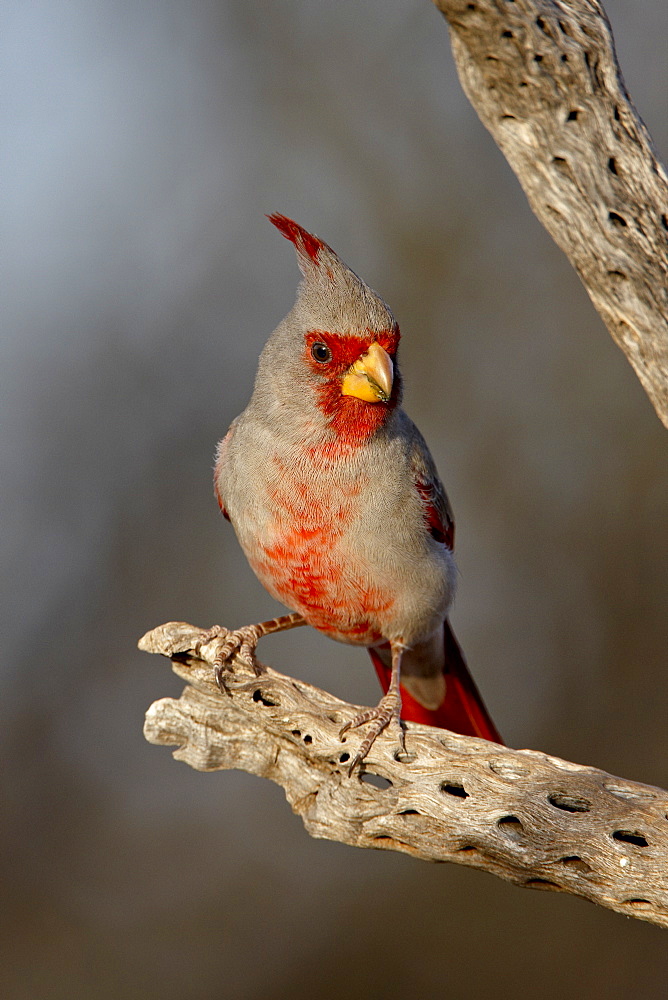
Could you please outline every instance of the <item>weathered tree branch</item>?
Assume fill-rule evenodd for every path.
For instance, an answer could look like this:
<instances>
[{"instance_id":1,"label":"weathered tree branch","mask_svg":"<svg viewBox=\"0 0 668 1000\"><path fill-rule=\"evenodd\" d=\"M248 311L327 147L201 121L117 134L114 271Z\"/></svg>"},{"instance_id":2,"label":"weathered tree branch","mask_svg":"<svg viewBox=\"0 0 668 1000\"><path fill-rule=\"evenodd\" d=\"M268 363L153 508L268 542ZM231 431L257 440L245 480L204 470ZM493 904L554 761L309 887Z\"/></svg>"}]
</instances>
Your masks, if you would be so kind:
<instances>
[{"instance_id":1,"label":"weathered tree branch","mask_svg":"<svg viewBox=\"0 0 668 1000\"><path fill-rule=\"evenodd\" d=\"M257 678L246 663L236 659L227 696L219 692L212 667L216 640L193 652L199 630L184 623L168 623L146 634L139 644L142 650L176 657L174 671L189 683L178 701L167 697L152 704L146 715L145 736L152 743L177 747L174 756L202 772L235 767L270 779L284 788L287 799L311 835L357 846L396 850L426 860L455 862L483 869L521 886L570 892L627 915L668 927L668 794L657 788L617 778L597 769L573 764L536 751L511 749L429 727L406 724L406 757L398 759L398 744L390 733L378 737L361 771L348 778L347 762L363 737L351 732L341 744L338 730L360 710L323 691L268 669Z\"/></svg>"},{"instance_id":2,"label":"weathered tree branch","mask_svg":"<svg viewBox=\"0 0 668 1000\"><path fill-rule=\"evenodd\" d=\"M448 21L455 60L464 91L515 172L535 214L572 263L613 338L627 356L663 423L668 427L668 178L654 151L650 137L628 95L617 62L611 30L602 6L593 0L433 0Z\"/></svg>"}]
</instances>

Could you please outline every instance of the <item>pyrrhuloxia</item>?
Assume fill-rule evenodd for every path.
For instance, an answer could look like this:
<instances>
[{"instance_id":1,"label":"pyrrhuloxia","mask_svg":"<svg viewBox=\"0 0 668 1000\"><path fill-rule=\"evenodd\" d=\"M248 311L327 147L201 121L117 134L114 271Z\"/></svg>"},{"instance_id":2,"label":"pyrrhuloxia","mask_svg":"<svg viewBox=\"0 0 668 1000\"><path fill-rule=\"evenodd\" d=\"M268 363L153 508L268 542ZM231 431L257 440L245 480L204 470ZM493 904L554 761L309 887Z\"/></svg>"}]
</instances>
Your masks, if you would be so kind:
<instances>
[{"instance_id":1,"label":"pyrrhuloxia","mask_svg":"<svg viewBox=\"0 0 668 1000\"><path fill-rule=\"evenodd\" d=\"M329 246L285 216L274 214L269 220L294 244L303 278L293 309L271 335L261 355L252 398L218 447L214 485L221 510L232 524L249 563L267 590L295 613L233 632L216 627L207 634L223 636L217 662L222 666L237 648L253 658L257 640L268 632L308 624L337 641L368 647L385 692L378 706L358 716L341 731L370 723L349 771L366 756L379 732L400 717L502 742L469 673L447 618L455 592L454 523L448 500L423 437L401 408L401 379L397 363L399 328L386 304L342 262Z\"/></svg>"}]
</instances>

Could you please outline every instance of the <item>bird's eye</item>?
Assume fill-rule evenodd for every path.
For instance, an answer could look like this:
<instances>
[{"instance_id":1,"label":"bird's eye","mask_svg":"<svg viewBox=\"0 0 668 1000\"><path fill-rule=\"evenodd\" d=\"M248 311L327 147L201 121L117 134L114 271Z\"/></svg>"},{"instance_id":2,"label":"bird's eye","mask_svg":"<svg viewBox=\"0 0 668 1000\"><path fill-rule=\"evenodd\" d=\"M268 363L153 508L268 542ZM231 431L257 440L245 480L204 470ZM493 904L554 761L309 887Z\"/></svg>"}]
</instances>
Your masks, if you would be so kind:
<instances>
[{"instance_id":1,"label":"bird's eye","mask_svg":"<svg viewBox=\"0 0 668 1000\"><path fill-rule=\"evenodd\" d=\"M318 363L326 363L330 361L332 357L331 351L327 346L327 345L321 342L314 342L311 347L311 355Z\"/></svg>"}]
</instances>

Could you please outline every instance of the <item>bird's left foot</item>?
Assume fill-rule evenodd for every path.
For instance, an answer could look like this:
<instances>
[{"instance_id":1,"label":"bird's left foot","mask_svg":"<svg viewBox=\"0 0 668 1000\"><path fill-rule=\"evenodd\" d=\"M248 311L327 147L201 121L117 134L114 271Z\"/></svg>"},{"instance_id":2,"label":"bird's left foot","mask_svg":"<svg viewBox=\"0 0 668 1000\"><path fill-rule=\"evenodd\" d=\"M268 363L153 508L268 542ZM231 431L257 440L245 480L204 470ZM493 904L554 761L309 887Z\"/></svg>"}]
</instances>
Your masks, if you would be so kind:
<instances>
[{"instance_id":1,"label":"bird's left foot","mask_svg":"<svg viewBox=\"0 0 668 1000\"><path fill-rule=\"evenodd\" d=\"M379 734L394 721L399 731L399 737L402 753L405 749L403 729L400 722L401 702L401 695L389 690L383 697L376 707L360 713L342 727L339 733L339 738L343 739L345 733L366 723L371 722L372 724L367 731L364 739L359 749L353 758L348 769L348 775L351 776L355 767L363 761L369 752Z\"/></svg>"}]
</instances>

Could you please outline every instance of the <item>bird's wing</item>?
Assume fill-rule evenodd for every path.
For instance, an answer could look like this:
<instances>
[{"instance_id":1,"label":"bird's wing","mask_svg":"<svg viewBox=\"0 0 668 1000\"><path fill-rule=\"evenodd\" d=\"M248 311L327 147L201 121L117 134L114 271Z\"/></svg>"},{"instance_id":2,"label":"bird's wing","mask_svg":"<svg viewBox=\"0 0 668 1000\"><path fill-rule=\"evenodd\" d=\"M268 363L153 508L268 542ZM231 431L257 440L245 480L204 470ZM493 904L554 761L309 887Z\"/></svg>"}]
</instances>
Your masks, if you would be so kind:
<instances>
[{"instance_id":1,"label":"bird's wing","mask_svg":"<svg viewBox=\"0 0 668 1000\"><path fill-rule=\"evenodd\" d=\"M443 544L450 550L454 550L454 537L455 527L453 513L446 492L440 479L433 459L425 442L417 428L413 427L411 447L411 468L415 485L423 504L425 525L434 539Z\"/></svg>"},{"instance_id":2,"label":"bird's wing","mask_svg":"<svg viewBox=\"0 0 668 1000\"><path fill-rule=\"evenodd\" d=\"M221 481L223 478L223 469L226 455L238 418L236 418L230 426L225 436L219 443L217 448L214 472L214 490L217 501L223 515L229 522L230 518L228 512L225 506L221 491Z\"/></svg>"}]
</instances>

